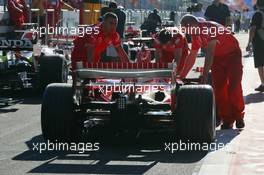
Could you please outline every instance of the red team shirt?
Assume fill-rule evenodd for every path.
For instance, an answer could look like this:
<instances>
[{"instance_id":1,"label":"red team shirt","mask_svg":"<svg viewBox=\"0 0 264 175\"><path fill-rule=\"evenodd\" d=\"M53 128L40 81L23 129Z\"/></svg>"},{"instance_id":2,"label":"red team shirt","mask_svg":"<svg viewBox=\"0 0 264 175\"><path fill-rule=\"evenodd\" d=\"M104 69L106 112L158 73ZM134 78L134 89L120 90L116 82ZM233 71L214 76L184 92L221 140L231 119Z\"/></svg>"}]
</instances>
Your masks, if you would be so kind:
<instances>
[{"instance_id":1,"label":"red team shirt","mask_svg":"<svg viewBox=\"0 0 264 175\"><path fill-rule=\"evenodd\" d=\"M217 42L214 55L216 57L220 57L224 55L232 53L240 49L239 44L235 37L231 34L231 31L228 31L228 29L221 25L217 23L209 21L199 22L199 26L201 30L201 31L206 29L207 28L212 28L214 29L210 31L216 31L215 33L213 32L202 32L198 35L193 35L192 38L192 50L199 50L201 47L206 48L209 42L213 40L217 40Z\"/></svg>"},{"instance_id":2,"label":"red team shirt","mask_svg":"<svg viewBox=\"0 0 264 175\"><path fill-rule=\"evenodd\" d=\"M166 63L171 63L173 61L174 57L174 53L176 49L182 48L183 50L183 55L188 54L188 44L186 39L183 34L179 33L175 34L174 34L171 40L171 44L166 47L163 47L161 43L158 40L158 34L155 38L153 47L157 49L161 49L162 55L159 61L159 62Z\"/></svg>"},{"instance_id":3,"label":"red team shirt","mask_svg":"<svg viewBox=\"0 0 264 175\"><path fill-rule=\"evenodd\" d=\"M98 32L94 32L94 33L90 35L86 35L86 39L87 43L95 47L94 52L94 62L100 62L102 52L105 51L108 46L112 45L115 47L120 46L121 42L121 39L118 33L116 32L111 33L106 36L105 35L103 31L102 24L103 23L99 23L99 24L95 26L98 30Z\"/></svg>"},{"instance_id":4,"label":"red team shirt","mask_svg":"<svg viewBox=\"0 0 264 175\"><path fill-rule=\"evenodd\" d=\"M81 61L85 62L86 64L88 60L87 55L88 55L86 46L89 45L94 46L94 55L93 62L100 62L102 52L111 44L115 47L120 46L121 42L120 35L116 32L114 32L106 36L104 35L102 27L102 23L100 23L92 27L97 30L95 32L94 30L92 34L88 34L83 37L77 37L74 41L74 49L72 53L73 68L75 68L75 66L76 62Z\"/></svg>"},{"instance_id":5,"label":"red team shirt","mask_svg":"<svg viewBox=\"0 0 264 175\"><path fill-rule=\"evenodd\" d=\"M182 56L179 63L177 67L177 71L179 72L183 69L185 62L187 55L188 57L188 52L189 48L188 47L188 43L184 35L178 31L178 29L175 31L174 32L173 36L171 39L171 44L164 48L160 42L158 40L158 35L156 35L153 47L157 49L161 49L162 55L159 61L157 62L168 63L174 62L173 61L175 56L174 55L176 49L182 49Z\"/></svg>"}]
</instances>

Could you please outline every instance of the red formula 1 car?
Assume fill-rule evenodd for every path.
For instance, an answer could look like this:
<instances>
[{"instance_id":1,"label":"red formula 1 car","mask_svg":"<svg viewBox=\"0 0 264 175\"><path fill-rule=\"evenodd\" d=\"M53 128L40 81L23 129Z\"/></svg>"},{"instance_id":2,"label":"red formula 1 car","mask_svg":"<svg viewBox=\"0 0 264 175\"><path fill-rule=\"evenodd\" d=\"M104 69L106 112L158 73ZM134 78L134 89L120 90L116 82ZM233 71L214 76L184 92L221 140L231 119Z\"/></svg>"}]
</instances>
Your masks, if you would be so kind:
<instances>
[{"instance_id":1,"label":"red formula 1 car","mask_svg":"<svg viewBox=\"0 0 264 175\"><path fill-rule=\"evenodd\" d=\"M76 76L76 80L73 85L69 84L50 84L45 90L41 113L41 122L43 135L46 140L69 141L75 140L81 135L85 127L89 129L97 125L110 126L116 131L128 130L157 129L167 127L171 127L175 130L175 134L179 135L182 139L187 139L193 141L206 142L210 142L214 140L216 135L215 126L216 121L215 116L215 104L213 91L211 86L207 85L200 85L197 83L189 81L188 85L177 79L174 74L175 70L174 64L146 63L96 63L85 65L85 68L79 67L75 72Z\"/></svg>"}]
</instances>

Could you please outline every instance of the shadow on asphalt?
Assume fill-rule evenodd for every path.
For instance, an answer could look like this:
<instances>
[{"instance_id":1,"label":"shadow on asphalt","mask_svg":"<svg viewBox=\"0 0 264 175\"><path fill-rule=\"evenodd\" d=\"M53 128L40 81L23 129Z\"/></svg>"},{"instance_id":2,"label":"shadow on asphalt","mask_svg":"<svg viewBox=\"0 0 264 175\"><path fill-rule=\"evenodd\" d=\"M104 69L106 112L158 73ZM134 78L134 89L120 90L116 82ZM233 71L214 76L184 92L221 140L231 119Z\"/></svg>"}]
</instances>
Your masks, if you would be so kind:
<instances>
[{"instance_id":1,"label":"shadow on asphalt","mask_svg":"<svg viewBox=\"0 0 264 175\"><path fill-rule=\"evenodd\" d=\"M253 93L251 94L250 94L244 97L245 98L245 102L246 104L259 103L264 102L264 93Z\"/></svg>"},{"instance_id":2,"label":"shadow on asphalt","mask_svg":"<svg viewBox=\"0 0 264 175\"><path fill-rule=\"evenodd\" d=\"M3 109L2 109L0 105L0 113L4 114L7 113L12 113L17 111L19 109L15 108Z\"/></svg>"},{"instance_id":3,"label":"shadow on asphalt","mask_svg":"<svg viewBox=\"0 0 264 175\"><path fill-rule=\"evenodd\" d=\"M42 100L42 94L34 92L30 90L18 91L4 90L6 91L1 90L0 93L0 112L2 111L6 113L9 112L17 112L13 110L15 109L8 109L11 107L17 104L34 105L36 105L41 104ZM2 101L7 101L7 103L3 103Z\"/></svg>"},{"instance_id":4,"label":"shadow on asphalt","mask_svg":"<svg viewBox=\"0 0 264 175\"><path fill-rule=\"evenodd\" d=\"M172 139L163 134L158 135L153 134L141 136L141 138L136 139L128 137L105 138L107 142L100 144L100 150L95 152L86 152L82 154L71 151L45 151L41 153L33 149L33 145L44 143L44 141L41 135L37 136L26 142L28 150L14 157L13 160L18 161L45 161L44 163L30 170L28 173L39 173L78 174L143 174L159 163L170 163L181 164L195 163L200 161L207 155L208 151L176 151L173 153L165 150L164 142L179 143L179 140ZM221 143L225 145L229 143L239 134L239 130L223 130L221 131L217 131L217 136L216 143ZM216 151L217 150L209 150L209 152Z\"/></svg>"}]
</instances>

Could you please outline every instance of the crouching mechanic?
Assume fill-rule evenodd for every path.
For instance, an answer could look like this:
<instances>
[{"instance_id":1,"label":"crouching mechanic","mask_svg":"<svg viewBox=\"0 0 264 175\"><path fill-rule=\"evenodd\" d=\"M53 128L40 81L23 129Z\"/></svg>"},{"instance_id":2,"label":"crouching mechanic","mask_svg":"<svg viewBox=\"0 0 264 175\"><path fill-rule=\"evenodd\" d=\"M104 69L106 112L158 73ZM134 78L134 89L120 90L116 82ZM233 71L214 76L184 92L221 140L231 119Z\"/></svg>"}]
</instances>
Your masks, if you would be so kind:
<instances>
[{"instance_id":1,"label":"crouching mechanic","mask_svg":"<svg viewBox=\"0 0 264 175\"><path fill-rule=\"evenodd\" d=\"M181 23L182 29L188 34L192 35L192 50L198 50L202 47L206 48L206 55L205 59L203 75L201 79L202 83L206 83L209 71L212 70L212 81L216 99L216 104L218 108L218 116L220 116L223 122L221 129L228 129L233 128L233 123L236 122L236 128L244 128L245 125L244 120L244 114L245 104L244 104L242 88L241 84L243 71L241 50L238 42L232 34L230 30L219 24L214 22L206 21L202 22L197 20L197 18L191 15L187 15L182 18ZM192 64L194 64L194 60L191 60ZM189 70L183 70L187 72ZM212 31L214 32L207 32Z\"/></svg>"},{"instance_id":2,"label":"crouching mechanic","mask_svg":"<svg viewBox=\"0 0 264 175\"><path fill-rule=\"evenodd\" d=\"M162 30L158 33L156 35L154 39L153 47L156 48L155 56L156 58L156 62L159 63L176 63L177 65L176 71L174 72L178 77L181 73L182 69L184 66L186 58L188 55L188 44L186 39L184 35L175 27L171 28L167 28ZM164 103L165 102L171 102L172 112L175 108L176 100L174 95L171 94L170 98L166 98L170 95L165 91L163 92L155 92L155 100L160 99L162 99ZM163 81L167 82L171 81L171 79L163 79ZM160 97L164 96L164 99ZM168 99L168 101L165 100Z\"/></svg>"},{"instance_id":3,"label":"crouching mechanic","mask_svg":"<svg viewBox=\"0 0 264 175\"><path fill-rule=\"evenodd\" d=\"M189 54L188 42L184 35L175 27L174 28L166 29L161 30L155 37L154 43L153 47L156 48L156 55L155 53L156 58L156 62L161 63L170 63L174 62L177 63L177 75L181 76L183 68L185 64L186 60L187 57L194 56ZM186 77L182 77L180 78L184 78Z\"/></svg>"},{"instance_id":4,"label":"crouching mechanic","mask_svg":"<svg viewBox=\"0 0 264 175\"><path fill-rule=\"evenodd\" d=\"M119 59L123 62L128 62L129 60L128 56L124 50L121 45L121 40L119 35L116 31L118 20L117 16L113 13L106 13L104 16L103 22L95 25L92 27L97 31L95 31L91 34L87 34L82 37L81 36L77 37L74 41L74 46L71 57L72 61L72 67L74 71L76 68L76 63L78 62L82 62L84 67L88 62L94 62L92 63L100 62L101 60L101 55L105 50L108 46L113 45L115 48L117 52Z\"/></svg>"}]
</instances>

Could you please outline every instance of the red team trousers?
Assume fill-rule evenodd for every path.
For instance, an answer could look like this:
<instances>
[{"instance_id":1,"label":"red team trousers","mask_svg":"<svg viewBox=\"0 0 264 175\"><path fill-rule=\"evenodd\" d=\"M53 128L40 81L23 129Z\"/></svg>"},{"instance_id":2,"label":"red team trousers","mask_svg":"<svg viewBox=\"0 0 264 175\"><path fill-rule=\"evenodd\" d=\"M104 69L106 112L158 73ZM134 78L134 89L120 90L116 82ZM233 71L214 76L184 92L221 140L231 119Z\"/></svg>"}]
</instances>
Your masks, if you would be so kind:
<instances>
[{"instance_id":1,"label":"red team trousers","mask_svg":"<svg viewBox=\"0 0 264 175\"><path fill-rule=\"evenodd\" d=\"M218 114L224 122L231 124L236 120L240 120L244 118L244 110L245 106L243 97L242 86L241 84L243 71L241 49L236 49L235 51L229 54L218 56L214 58L214 62L212 66L212 76L213 86L215 93L216 100L216 104L218 108Z\"/></svg>"}]
</instances>

